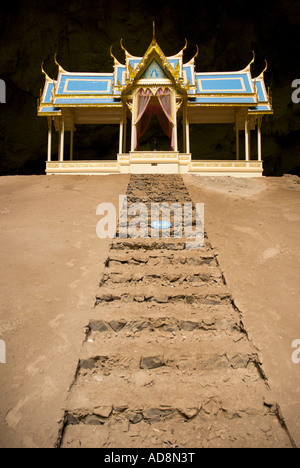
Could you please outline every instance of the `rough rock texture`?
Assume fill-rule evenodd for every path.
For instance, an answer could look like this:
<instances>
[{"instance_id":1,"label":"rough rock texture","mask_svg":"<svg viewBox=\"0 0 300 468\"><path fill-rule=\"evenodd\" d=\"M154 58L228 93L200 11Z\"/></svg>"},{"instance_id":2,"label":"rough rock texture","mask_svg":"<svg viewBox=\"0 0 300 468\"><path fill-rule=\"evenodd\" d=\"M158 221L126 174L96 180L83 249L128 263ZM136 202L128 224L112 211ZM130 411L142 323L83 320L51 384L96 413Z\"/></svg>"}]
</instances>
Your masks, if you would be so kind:
<instances>
[{"instance_id":1,"label":"rough rock texture","mask_svg":"<svg viewBox=\"0 0 300 468\"><path fill-rule=\"evenodd\" d=\"M207 4L199 3L185 8L182 3L172 2L107 1L101 0L96 2L88 0L59 2L55 0L44 2L26 1L8 1L1 5L0 28L1 55L0 60L0 78L5 80L7 87L7 104L0 105L0 173L12 174L43 173L46 150L47 120L36 117L36 101L45 81L40 69L41 62L45 60L45 68L50 77L57 78L57 69L53 59L54 53L58 52L58 60L65 69L72 71L111 72L113 64L108 49L113 44L115 54L122 63L124 56L119 44L120 37L133 55L142 55L150 43L152 35L152 19L156 20L157 40L166 54L171 55L183 48L185 36L189 43L185 55L187 61L195 54L195 45L199 44L199 54L196 60L196 69L200 71L218 71L239 70L250 62L253 48L257 54L252 75L257 76L264 67L264 59L268 60L269 68L265 76L267 86L271 87L273 97L274 117L265 119L263 127L263 151L266 175L278 175L289 172L299 173L299 158L300 106L291 102L291 84L294 79L300 79L298 34L300 22L298 2L274 0L272 4L262 3L256 8L246 8L243 1L223 1ZM234 132L231 125L192 126L190 130L192 157L207 159L217 156L220 160L230 158L234 149ZM74 157L79 159L116 158L118 126L79 126L75 135ZM156 135L154 125L147 135L150 143ZM158 139L158 144L163 149L164 142ZM53 144L53 153L57 147L57 139ZM254 134L252 147L256 148Z\"/></svg>"}]
</instances>

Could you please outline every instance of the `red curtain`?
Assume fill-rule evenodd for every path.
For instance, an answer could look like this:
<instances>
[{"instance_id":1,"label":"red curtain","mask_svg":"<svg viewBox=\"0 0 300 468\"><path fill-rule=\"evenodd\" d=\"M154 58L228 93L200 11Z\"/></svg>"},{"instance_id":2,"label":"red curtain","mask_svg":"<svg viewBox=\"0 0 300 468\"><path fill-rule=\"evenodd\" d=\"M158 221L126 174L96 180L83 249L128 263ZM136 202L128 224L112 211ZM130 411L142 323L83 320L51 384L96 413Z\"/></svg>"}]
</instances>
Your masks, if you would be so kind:
<instances>
[{"instance_id":1,"label":"red curtain","mask_svg":"<svg viewBox=\"0 0 300 468\"><path fill-rule=\"evenodd\" d=\"M153 92L148 88L145 91L141 88L138 93L138 106L137 119L135 123L134 142L134 147L136 150L139 145L140 144L138 142L141 136L139 135L139 131L141 120L146 110ZM148 126L150 121L149 119Z\"/></svg>"},{"instance_id":2,"label":"red curtain","mask_svg":"<svg viewBox=\"0 0 300 468\"><path fill-rule=\"evenodd\" d=\"M164 122L164 128L162 124L161 124L163 129L166 128L168 124L168 131L164 130L171 140L171 150L174 150L174 128L172 120L171 98L171 94L170 89L166 88L165 89L159 88L157 91L156 96L157 96L162 109L169 123Z\"/></svg>"},{"instance_id":3,"label":"red curtain","mask_svg":"<svg viewBox=\"0 0 300 468\"><path fill-rule=\"evenodd\" d=\"M155 106L149 105L147 108L139 122L136 128L137 132L137 142L136 149L139 150L139 142L140 140L146 132L148 128L153 115L156 116L161 127L164 132L168 137L168 138L172 139L173 130L173 126L171 122L167 118L161 107L162 106ZM170 145L170 149L173 149L172 145Z\"/></svg>"},{"instance_id":4,"label":"red curtain","mask_svg":"<svg viewBox=\"0 0 300 468\"><path fill-rule=\"evenodd\" d=\"M151 90L147 88L146 90L140 89L138 95L138 115L135 128L134 143L134 148L139 150L139 141L146 132L149 126L152 116L156 115L161 126L166 135L171 139L170 149L174 150L174 127L172 122L171 101L171 92L167 87L164 91L162 88L158 88L156 95L158 99L160 106L148 106L152 94Z\"/></svg>"}]
</instances>

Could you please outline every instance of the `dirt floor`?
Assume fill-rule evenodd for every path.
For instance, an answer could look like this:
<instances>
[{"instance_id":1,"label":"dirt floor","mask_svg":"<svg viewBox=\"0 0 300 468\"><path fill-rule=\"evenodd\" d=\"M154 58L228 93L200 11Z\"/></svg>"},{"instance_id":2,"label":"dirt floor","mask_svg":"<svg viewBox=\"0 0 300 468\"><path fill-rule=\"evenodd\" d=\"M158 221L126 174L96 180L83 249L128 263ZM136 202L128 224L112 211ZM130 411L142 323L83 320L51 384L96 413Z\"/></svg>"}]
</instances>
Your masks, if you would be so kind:
<instances>
[{"instance_id":1,"label":"dirt floor","mask_svg":"<svg viewBox=\"0 0 300 468\"><path fill-rule=\"evenodd\" d=\"M0 259L0 339L6 343L6 364L0 364L0 447L53 447L56 443L68 392L73 381L86 330L87 319L94 305L96 293L110 246L111 240L100 240L96 235L96 227L99 217L95 214L98 203L111 202L118 208L118 195L126 193L129 176L86 177L82 176L30 176L26 177L4 177L0 179ZM252 342L258 349L264 375L281 410L281 415L295 444L300 447L299 401L300 397L300 365L292 362L292 342L300 337L299 304L300 252L298 235L300 226L300 180L296 177L249 179L184 176L184 182L194 202L205 202L205 227L210 241L218 253L219 263L236 305L242 314L243 323Z\"/></svg>"}]
</instances>

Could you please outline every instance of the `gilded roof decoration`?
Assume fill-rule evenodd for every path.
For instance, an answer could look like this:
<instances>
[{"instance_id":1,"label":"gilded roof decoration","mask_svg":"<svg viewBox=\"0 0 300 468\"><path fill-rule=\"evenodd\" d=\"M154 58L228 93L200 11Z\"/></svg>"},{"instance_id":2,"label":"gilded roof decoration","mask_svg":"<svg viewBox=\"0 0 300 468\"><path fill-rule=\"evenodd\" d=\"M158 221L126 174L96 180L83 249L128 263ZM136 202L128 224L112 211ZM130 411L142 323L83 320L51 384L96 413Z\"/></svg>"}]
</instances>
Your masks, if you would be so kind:
<instances>
[{"instance_id":1,"label":"gilded roof decoration","mask_svg":"<svg viewBox=\"0 0 300 468\"><path fill-rule=\"evenodd\" d=\"M264 69L256 79L251 77L251 67L255 59L254 50L252 60L244 69L236 72L195 72L195 59L199 53L199 49L196 45L196 53L187 63L183 63L183 54L187 47L187 39L181 51L174 55L167 58L156 40L155 25L153 21L153 35L152 40L143 57L138 57L131 54L125 48L121 38L120 43L121 48L125 53L125 61L123 65L115 56L111 45L109 52L111 57L114 61L114 68L112 73L78 73L65 71L57 60L57 54L54 55L54 61L58 68L58 75L55 81L48 76L44 69L44 62L41 66L41 70L45 77L44 89L38 103L38 115L45 115L45 113L58 112L64 107L85 107L93 106L101 108L107 106L118 108L126 103L130 108L133 90L141 87L169 86L176 90L179 99L184 95L189 107L208 106L245 106L249 112L271 113L272 109L269 96L264 83L264 74L267 69L267 61Z\"/></svg>"}]
</instances>

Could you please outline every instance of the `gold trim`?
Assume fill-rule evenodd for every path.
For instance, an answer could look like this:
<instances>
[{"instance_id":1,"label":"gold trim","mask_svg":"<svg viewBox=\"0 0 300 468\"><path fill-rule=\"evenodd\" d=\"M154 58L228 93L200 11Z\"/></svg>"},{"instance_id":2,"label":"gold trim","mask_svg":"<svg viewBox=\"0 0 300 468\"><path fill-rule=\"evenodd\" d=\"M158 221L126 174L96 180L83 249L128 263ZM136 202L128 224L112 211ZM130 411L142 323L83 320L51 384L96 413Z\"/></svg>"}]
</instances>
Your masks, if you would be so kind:
<instances>
[{"instance_id":1,"label":"gold trim","mask_svg":"<svg viewBox=\"0 0 300 468\"><path fill-rule=\"evenodd\" d=\"M123 106L122 103L118 103L114 104L110 103L109 104L101 103L102 104L96 103L87 103L83 104L67 103L68 104L62 103L60 103L56 106L63 107L79 107L77 108L84 107L101 107L106 108L104 107L110 108L108 107L115 108L121 108L122 110ZM49 105L49 107L54 107L50 105ZM46 105L42 106L45 107Z\"/></svg>"},{"instance_id":2,"label":"gold trim","mask_svg":"<svg viewBox=\"0 0 300 468\"><path fill-rule=\"evenodd\" d=\"M146 68L150 62L152 56L157 55L157 58L164 71L168 73L166 74L173 79L176 85L184 95L186 92L186 88L185 90L180 81L180 69L174 69L156 41L152 41L146 52L140 61L135 69L131 66L128 59L126 59L129 76L124 85L122 92L124 93L128 92L129 87L133 85L134 80L136 80ZM180 63L178 60L179 66L180 68Z\"/></svg>"},{"instance_id":3,"label":"gold trim","mask_svg":"<svg viewBox=\"0 0 300 468\"><path fill-rule=\"evenodd\" d=\"M112 94L102 94L104 95L98 94L55 94L55 99L67 99L71 98L84 99L113 99L117 100L116 99L120 100L121 98L121 96Z\"/></svg>"},{"instance_id":4,"label":"gold trim","mask_svg":"<svg viewBox=\"0 0 300 468\"><path fill-rule=\"evenodd\" d=\"M199 107L248 107L252 105L252 103L237 103L233 104L223 103L210 104L202 103L197 103L191 104L193 103L189 103L187 104L189 109L195 109ZM253 103L254 106L257 103Z\"/></svg>"}]
</instances>

